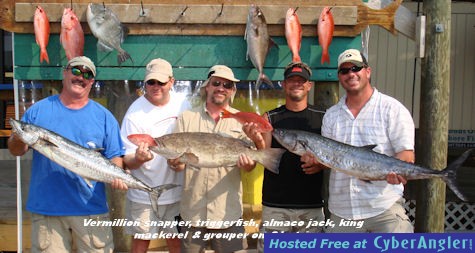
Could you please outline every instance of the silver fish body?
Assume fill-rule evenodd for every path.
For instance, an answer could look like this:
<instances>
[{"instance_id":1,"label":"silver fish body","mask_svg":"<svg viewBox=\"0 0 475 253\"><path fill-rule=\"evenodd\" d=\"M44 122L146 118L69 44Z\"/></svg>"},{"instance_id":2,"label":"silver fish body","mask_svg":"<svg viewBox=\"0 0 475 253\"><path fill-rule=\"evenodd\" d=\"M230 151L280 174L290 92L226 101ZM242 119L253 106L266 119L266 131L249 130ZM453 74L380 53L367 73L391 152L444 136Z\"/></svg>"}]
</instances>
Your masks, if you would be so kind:
<instances>
[{"instance_id":1,"label":"silver fish body","mask_svg":"<svg viewBox=\"0 0 475 253\"><path fill-rule=\"evenodd\" d=\"M240 154L245 154L255 161L261 163L267 169L277 174L281 156L286 150L273 148L257 150L251 149L247 143L239 139L230 137L226 137L219 134L195 132L186 132L184 133L175 133L162 136L154 139L158 146L153 146L149 147L152 151L169 159L174 159L179 158L183 162L197 168L209 168L235 166L239 158Z\"/></svg>"},{"instance_id":2,"label":"silver fish body","mask_svg":"<svg viewBox=\"0 0 475 253\"><path fill-rule=\"evenodd\" d=\"M63 167L81 176L90 185L89 180L111 183L115 179L120 179L130 188L138 189L149 193L154 210L158 208L157 200L164 191L179 186L174 184L163 185L155 187L151 187L133 176L129 174L96 151L94 150L85 148L51 131L41 127L12 119L10 119L13 133L17 135L23 142L43 155Z\"/></svg>"},{"instance_id":3,"label":"silver fish body","mask_svg":"<svg viewBox=\"0 0 475 253\"><path fill-rule=\"evenodd\" d=\"M120 64L130 58L131 59L130 55L123 49L122 50L121 45L125 39L127 35L128 31L127 27L123 25L115 14L109 9L102 4L96 4L90 3L87 8L87 21L91 31L98 40L97 46L99 50L104 51L111 51L115 48L118 52L118 63Z\"/></svg>"},{"instance_id":4,"label":"silver fish body","mask_svg":"<svg viewBox=\"0 0 475 253\"><path fill-rule=\"evenodd\" d=\"M266 58L270 47L270 43L273 43L270 38L267 27L267 24L264 15L259 7L255 5L251 5L248 15L247 20L245 33L244 38L247 43L247 48L246 59L251 59L251 61L260 74L256 82L256 89L258 89L263 82L273 86L272 82L265 74L263 70L265 63Z\"/></svg>"},{"instance_id":5,"label":"silver fish body","mask_svg":"<svg viewBox=\"0 0 475 253\"><path fill-rule=\"evenodd\" d=\"M441 178L458 197L466 202L467 199L458 188L456 181L456 171L471 154L472 150L467 151L445 169L441 171L427 168L400 160L396 158L375 152L367 147L357 147L349 145L309 132L294 130L274 129L273 136L279 143L293 153L301 155L308 151L315 155L319 162L328 167L335 170L358 178L362 180L385 180L388 173L393 172L404 177L409 180L436 178Z\"/></svg>"}]
</instances>

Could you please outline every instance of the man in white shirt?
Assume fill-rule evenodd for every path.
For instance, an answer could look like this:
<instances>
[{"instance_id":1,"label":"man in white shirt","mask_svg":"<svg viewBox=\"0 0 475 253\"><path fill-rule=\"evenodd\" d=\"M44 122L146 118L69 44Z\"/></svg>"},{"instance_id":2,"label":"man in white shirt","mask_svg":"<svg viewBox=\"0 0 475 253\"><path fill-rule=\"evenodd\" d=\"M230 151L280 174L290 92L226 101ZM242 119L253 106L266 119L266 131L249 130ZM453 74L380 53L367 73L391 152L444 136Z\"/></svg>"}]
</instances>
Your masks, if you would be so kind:
<instances>
[{"instance_id":1,"label":"man in white shirt","mask_svg":"<svg viewBox=\"0 0 475 253\"><path fill-rule=\"evenodd\" d=\"M408 110L397 100L381 93L370 84L371 70L365 58L359 50L350 49L343 52L338 59L338 78L347 94L339 100L341 101L326 111L323 121L322 135L335 140L355 146L377 145L373 150L408 162L414 162L414 123ZM373 181L369 182L332 170L329 185L329 209L331 213L331 218L335 223L335 227L328 228L327 232L413 232L413 227L405 212L403 194L405 179L393 173L388 174L387 181ZM363 221L363 226L340 226L342 220L352 220Z\"/></svg>"},{"instance_id":2,"label":"man in white shirt","mask_svg":"<svg viewBox=\"0 0 475 253\"><path fill-rule=\"evenodd\" d=\"M155 138L170 133L175 127L178 116L184 111L191 107L185 96L184 97L170 90L175 82L171 64L165 60L158 58L147 64L144 82L145 94L132 103L124 117L121 129L121 136L126 150L124 158L124 162L133 175L148 185L153 186L168 184L174 184L183 185L183 172L178 172L170 169L165 158L151 153L147 143L142 143L137 147L128 140L127 136L133 134L148 134ZM178 233L177 228L154 226L146 226L151 221L174 221L179 215L179 202L181 198L182 187L177 187L164 192L158 200L159 208L159 217L153 212L148 193L134 189L129 189L127 193L126 211L128 220L140 222L140 227L126 226L126 233L131 235L149 233L153 234L159 232L161 228L165 233ZM147 252L150 241L133 238L131 252ZM167 239L168 250L173 253L180 252L180 242L179 238Z\"/></svg>"}]
</instances>

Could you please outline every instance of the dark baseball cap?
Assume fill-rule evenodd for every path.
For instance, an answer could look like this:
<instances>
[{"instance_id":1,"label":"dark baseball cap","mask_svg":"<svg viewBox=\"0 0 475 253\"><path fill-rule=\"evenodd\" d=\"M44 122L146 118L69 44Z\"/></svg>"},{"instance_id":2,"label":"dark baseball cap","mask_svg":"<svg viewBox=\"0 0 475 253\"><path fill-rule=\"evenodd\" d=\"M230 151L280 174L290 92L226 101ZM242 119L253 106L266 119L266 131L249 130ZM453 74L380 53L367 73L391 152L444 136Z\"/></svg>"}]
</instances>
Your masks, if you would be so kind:
<instances>
[{"instance_id":1,"label":"dark baseball cap","mask_svg":"<svg viewBox=\"0 0 475 253\"><path fill-rule=\"evenodd\" d=\"M286 66L284 73L284 78L286 79L293 76L299 76L305 79L305 80L309 80L312 74L309 66L302 62L296 62L298 63L293 62Z\"/></svg>"}]
</instances>

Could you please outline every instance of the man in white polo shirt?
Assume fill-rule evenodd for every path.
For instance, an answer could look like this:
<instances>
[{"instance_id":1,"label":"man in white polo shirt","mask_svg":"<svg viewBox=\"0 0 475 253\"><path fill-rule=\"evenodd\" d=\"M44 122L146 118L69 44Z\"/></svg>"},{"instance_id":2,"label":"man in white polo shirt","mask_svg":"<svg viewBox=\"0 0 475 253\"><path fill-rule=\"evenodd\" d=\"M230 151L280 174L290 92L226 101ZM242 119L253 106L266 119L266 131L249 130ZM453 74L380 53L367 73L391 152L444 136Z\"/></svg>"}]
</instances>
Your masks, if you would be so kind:
<instances>
[{"instance_id":1,"label":"man in white polo shirt","mask_svg":"<svg viewBox=\"0 0 475 253\"><path fill-rule=\"evenodd\" d=\"M414 162L414 140L415 130L413 120L408 110L397 100L379 92L370 82L371 74L371 69L362 53L355 49L350 49L343 52L338 59L338 78L346 93L337 104L332 107L326 112L323 120L322 135L335 140L355 146L377 145L373 150L409 162ZM405 179L393 173L388 174L387 181L373 181L369 182L332 170L329 185L329 209L331 213L331 218L335 223L335 227L328 228L327 232L413 232L413 227L405 212L403 194ZM342 219L363 221L363 226L339 226Z\"/></svg>"}]
</instances>

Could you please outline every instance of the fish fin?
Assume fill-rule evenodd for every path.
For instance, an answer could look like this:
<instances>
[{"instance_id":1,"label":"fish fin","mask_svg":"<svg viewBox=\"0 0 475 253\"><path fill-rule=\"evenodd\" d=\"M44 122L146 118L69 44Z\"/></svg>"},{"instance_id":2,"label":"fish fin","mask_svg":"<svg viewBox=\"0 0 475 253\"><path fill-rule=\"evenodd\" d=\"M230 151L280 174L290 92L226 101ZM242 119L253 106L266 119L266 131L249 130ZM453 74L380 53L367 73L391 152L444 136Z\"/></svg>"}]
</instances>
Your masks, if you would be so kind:
<instances>
[{"instance_id":1,"label":"fish fin","mask_svg":"<svg viewBox=\"0 0 475 253\"><path fill-rule=\"evenodd\" d=\"M93 188L93 186L90 180L86 178L83 177L83 179L90 188Z\"/></svg>"},{"instance_id":2,"label":"fish fin","mask_svg":"<svg viewBox=\"0 0 475 253\"><path fill-rule=\"evenodd\" d=\"M101 51L105 52L109 52L113 50L113 48L108 46L102 42L100 41L98 41L97 44L97 48Z\"/></svg>"},{"instance_id":3,"label":"fish fin","mask_svg":"<svg viewBox=\"0 0 475 253\"><path fill-rule=\"evenodd\" d=\"M330 59L329 55L327 51L323 51L321 59L321 64L324 64L326 61L329 65L330 63Z\"/></svg>"},{"instance_id":4,"label":"fish fin","mask_svg":"<svg viewBox=\"0 0 475 253\"><path fill-rule=\"evenodd\" d=\"M368 150L372 150L376 147L378 146L374 144L373 145L369 145L361 146L361 148L368 149Z\"/></svg>"},{"instance_id":5,"label":"fish fin","mask_svg":"<svg viewBox=\"0 0 475 253\"><path fill-rule=\"evenodd\" d=\"M45 50L41 50L40 59L40 63L44 62L42 61L45 60L49 65L49 57L47 52L46 49Z\"/></svg>"},{"instance_id":6,"label":"fish fin","mask_svg":"<svg viewBox=\"0 0 475 253\"><path fill-rule=\"evenodd\" d=\"M292 63L293 62L301 62L301 58L300 55L296 54L297 55L293 55Z\"/></svg>"},{"instance_id":7,"label":"fish fin","mask_svg":"<svg viewBox=\"0 0 475 253\"><path fill-rule=\"evenodd\" d=\"M165 184L155 187L153 187L149 194L149 196L151 203L152 209L156 216L159 217L158 208L158 200L162 193L167 190L180 186L181 185L173 184Z\"/></svg>"},{"instance_id":8,"label":"fish fin","mask_svg":"<svg viewBox=\"0 0 475 253\"><path fill-rule=\"evenodd\" d=\"M457 169L461 167L464 162L473 154L475 149L470 149L466 151L454 161L448 165L445 169L441 171L442 177L442 179L447 185L460 199L464 201L468 201L467 197L461 192L456 181L457 177Z\"/></svg>"},{"instance_id":9,"label":"fish fin","mask_svg":"<svg viewBox=\"0 0 475 253\"><path fill-rule=\"evenodd\" d=\"M261 75L260 73L258 80L257 78L255 89L258 90L262 84L263 82L269 85L274 88L276 88L272 81L263 73Z\"/></svg>"},{"instance_id":10,"label":"fish fin","mask_svg":"<svg viewBox=\"0 0 475 253\"><path fill-rule=\"evenodd\" d=\"M122 51L118 51L117 61L119 65L124 62L128 59L131 59L132 63L133 61L131 57L125 50L120 50Z\"/></svg>"},{"instance_id":11,"label":"fish fin","mask_svg":"<svg viewBox=\"0 0 475 253\"><path fill-rule=\"evenodd\" d=\"M285 149L277 148L268 148L264 149L261 149L256 151L260 154L256 160L256 161L260 163L268 170L276 174L279 174L279 169L280 161L282 156L286 151Z\"/></svg>"},{"instance_id":12,"label":"fish fin","mask_svg":"<svg viewBox=\"0 0 475 253\"><path fill-rule=\"evenodd\" d=\"M199 157L198 157L193 153L189 153L188 152L184 153L181 157L180 160L185 161L187 161L184 163L191 164L197 164L199 161Z\"/></svg>"}]
</instances>

